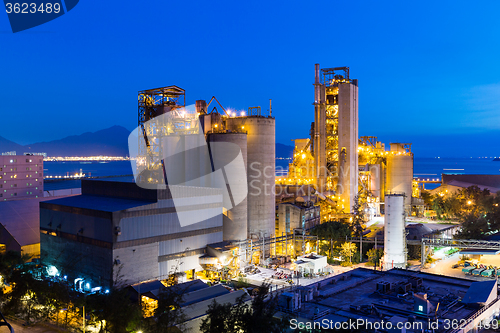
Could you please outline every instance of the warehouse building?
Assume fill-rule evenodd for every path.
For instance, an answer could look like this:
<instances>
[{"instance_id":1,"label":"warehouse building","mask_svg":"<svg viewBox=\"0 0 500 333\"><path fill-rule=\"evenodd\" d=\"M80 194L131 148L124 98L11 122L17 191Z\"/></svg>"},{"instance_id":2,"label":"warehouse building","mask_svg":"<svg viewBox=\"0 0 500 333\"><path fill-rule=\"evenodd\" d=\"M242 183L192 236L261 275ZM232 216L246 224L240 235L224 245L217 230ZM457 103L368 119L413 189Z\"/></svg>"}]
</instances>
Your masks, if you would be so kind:
<instances>
[{"instance_id":1,"label":"warehouse building","mask_svg":"<svg viewBox=\"0 0 500 333\"><path fill-rule=\"evenodd\" d=\"M156 279L163 280L175 275L181 280L193 277L196 271L200 271L199 257L203 255L208 244L222 241L222 195L219 189L176 186L176 195L183 194L183 205L178 200L174 206L169 188L156 190L139 188L135 183L88 180L82 180L82 195L42 202L40 208L41 258L45 264L54 266L61 274L76 281L76 289L87 290L97 287L109 287L113 282L125 285ZM213 216L197 223L180 226L178 214L190 217Z\"/></svg>"}]
</instances>

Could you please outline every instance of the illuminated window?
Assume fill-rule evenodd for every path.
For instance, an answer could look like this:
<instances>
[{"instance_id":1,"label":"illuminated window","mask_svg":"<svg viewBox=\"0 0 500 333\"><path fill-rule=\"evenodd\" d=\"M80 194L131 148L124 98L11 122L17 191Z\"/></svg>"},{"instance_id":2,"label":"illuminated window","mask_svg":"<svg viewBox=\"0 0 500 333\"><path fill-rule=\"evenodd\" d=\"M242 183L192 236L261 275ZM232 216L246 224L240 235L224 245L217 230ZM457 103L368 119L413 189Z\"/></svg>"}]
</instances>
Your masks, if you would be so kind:
<instances>
[{"instance_id":1,"label":"illuminated window","mask_svg":"<svg viewBox=\"0 0 500 333\"><path fill-rule=\"evenodd\" d=\"M423 312L423 307L424 306L420 305L419 304L418 309L420 312Z\"/></svg>"}]
</instances>

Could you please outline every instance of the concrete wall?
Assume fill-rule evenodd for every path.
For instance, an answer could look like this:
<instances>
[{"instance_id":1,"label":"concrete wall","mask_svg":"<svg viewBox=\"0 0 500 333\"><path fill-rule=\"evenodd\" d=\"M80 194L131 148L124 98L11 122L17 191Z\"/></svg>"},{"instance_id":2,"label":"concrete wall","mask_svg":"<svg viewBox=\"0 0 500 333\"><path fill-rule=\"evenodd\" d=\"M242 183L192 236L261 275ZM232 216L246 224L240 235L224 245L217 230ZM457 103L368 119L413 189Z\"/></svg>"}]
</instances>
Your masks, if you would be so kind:
<instances>
[{"instance_id":1,"label":"concrete wall","mask_svg":"<svg viewBox=\"0 0 500 333\"><path fill-rule=\"evenodd\" d=\"M94 216L89 214L85 215L84 214L72 213L64 211L58 211L45 208L48 203L43 203L42 201L40 211L40 229L61 232L73 235L80 235L87 238L111 243L113 241L112 232L111 214L99 216L97 211Z\"/></svg>"},{"instance_id":2,"label":"concrete wall","mask_svg":"<svg viewBox=\"0 0 500 333\"><path fill-rule=\"evenodd\" d=\"M0 200L17 200L32 197L43 197L43 156L13 155L6 155L4 156L0 156Z\"/></svg>"},{"instance_id":3,"label":"concrete wall","mask_svg":"<svg viewBox=\"0 0 500 333\"><path fill-rule=\"evenodd\" d=\"M119 278L124 285L128 285L153 279L159 277L158 261L159 243L149 243L151 244L139 245L125 248L115 249L113 251L113 260L119 260L119 264L114 262L115 277L117 274Z\"/></svg>"},{"instance_id":4,"label":"concrete wall","mask_svg":"<svg viewBox=\"0 0 500 333\"><path fill-rule=\"evenodd\" d=\"M42 262L48 265L54 265L64 275L68 275L68 281L72 281L76 278L83 278L90 282L92 287L98 286L109 287L112 281L113 264L112 249L84 243L65 238L43 233L41 233L41 258Z\"/></svg>"}]
</instances>

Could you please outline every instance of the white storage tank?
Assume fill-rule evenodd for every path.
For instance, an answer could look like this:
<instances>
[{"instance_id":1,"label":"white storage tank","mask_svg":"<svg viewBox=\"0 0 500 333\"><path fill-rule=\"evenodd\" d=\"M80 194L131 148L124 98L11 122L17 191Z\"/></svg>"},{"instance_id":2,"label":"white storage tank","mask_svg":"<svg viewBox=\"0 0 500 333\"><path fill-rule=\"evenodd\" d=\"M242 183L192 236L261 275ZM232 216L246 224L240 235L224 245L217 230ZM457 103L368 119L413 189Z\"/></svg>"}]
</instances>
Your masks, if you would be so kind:
<instances>
[{"instance_id":1,"label":"white storage tank","mask_svg":"<svg viewBox=\"0 0 500 333\"><path fill-rule=\"evenodd\" d=\"M391 143L391 150L387 158L387 165L386 174L387 178L386 189L387 192L404 193L408 199L407 205L411 204L413 174L413 154L408 147L405 146L409 144Z\"/></svg>"},{"instance_id":2,"label":"white storage tank","mask_svg":"<svg viewBox=\"0 0 500 333\"><path fill-rule=\"evenodd\" d=\"M385 197L385 215L384 238L384 255L383 266L386 271L393 268L406 268L407 257L406 242L405 219L405 212L404 208L405 202L405 194L392 194L387 193Z\"/></svg>"}]
</instances>

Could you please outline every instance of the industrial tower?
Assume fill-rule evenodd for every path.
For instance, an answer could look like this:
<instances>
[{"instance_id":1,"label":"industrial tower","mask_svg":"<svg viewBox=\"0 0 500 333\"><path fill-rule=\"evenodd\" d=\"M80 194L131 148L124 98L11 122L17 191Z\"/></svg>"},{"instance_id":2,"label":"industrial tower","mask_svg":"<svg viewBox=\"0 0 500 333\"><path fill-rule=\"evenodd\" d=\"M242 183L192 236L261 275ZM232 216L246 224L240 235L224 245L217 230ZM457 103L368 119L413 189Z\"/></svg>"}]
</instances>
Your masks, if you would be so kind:
<instances>
[{"instance_id":1,"label":"industrial tower","mask_svg":"<svg viewBox=\"0 0 500 333\"><path fill-rule=\"evenodd\" d=\"M313 132L314 177L316 181L316 188L319 192L327 194L335 192L340 199L340 205L345 213L350 213L354 203L354 199L358 192L358 81L349 79L349 67L341 67L320 69L319 64L315 64L315 99L314 103L315 113Z\"/></svg>"}]
</instances>

